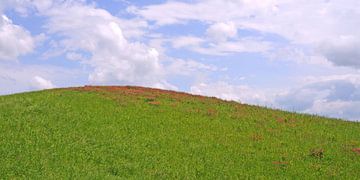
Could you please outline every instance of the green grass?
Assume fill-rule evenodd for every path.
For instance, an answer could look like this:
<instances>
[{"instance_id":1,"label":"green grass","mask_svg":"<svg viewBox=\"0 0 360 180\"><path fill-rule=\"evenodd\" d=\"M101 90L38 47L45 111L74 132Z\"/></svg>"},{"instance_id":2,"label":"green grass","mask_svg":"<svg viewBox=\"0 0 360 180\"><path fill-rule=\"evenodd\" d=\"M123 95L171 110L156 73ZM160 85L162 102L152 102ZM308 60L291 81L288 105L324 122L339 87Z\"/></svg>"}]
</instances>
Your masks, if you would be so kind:
<instances>
[{"instance_id":1,"label":"green grass","mask_svg":"<svg viewBox=\"0 0 360 180\"><path fill-rule=\"evenodd\" d=\"M228 179L241 178L290 178L313 179L321 178L360 179L360 154L353 150L360 147L360 123L342 121L315 116L287 112L223 101L217 99L148 89L130 87L116 88L85 87L85 88L60 89L4 96L0 96L0 179L24 178L41 179L72 179L87 178L96 179L131 178L135 179L144 178Z\"/></svg>"}]
</instances>

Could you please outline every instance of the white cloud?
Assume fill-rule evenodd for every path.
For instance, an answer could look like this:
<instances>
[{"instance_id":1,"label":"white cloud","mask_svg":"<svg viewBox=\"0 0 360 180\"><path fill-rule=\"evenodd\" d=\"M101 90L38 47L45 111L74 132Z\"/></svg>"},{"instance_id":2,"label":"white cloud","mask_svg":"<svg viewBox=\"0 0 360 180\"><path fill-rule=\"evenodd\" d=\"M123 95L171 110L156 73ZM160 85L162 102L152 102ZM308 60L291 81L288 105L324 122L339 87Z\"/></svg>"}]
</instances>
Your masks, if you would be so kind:
<instances>
[{"instance_id":1,"label":"white cloud","mask_svg":"<svg viewBox=\"0 0 360 180\"><path fill-rule=\"evenodd\" d=\"M205 64L192 60L175 59L171 59L170 65L167 66L166 69L167 74L172 75L181 75L192 76L194 79L194 74L200 73L206 71L218 71L223 70L213 65L209 65Z\"/></svg>"},{"instance_id":2,"label":"white cloud","mask_svg":"<svg viewBox=\"0 0 360 180\"><path fill-rule=\"evenodd\" d=\"M299 87L286 90L286 89L269 90L252 87L245 85L233 85L226 82L204 83L195 84L191 86L190 93L197 94L216 97L227 100L235 100L243 103L260 105L292 111L315 114L356 121L360 121L360 113L358 110L360 103L360 75L354 74L347 74L343 75L339 75L318 77L310 77L304 78L304 80Z\"/></svg>"},{"instance_id":3,"label":"white cloud","mask_svg":"<svg viewBox=\"0 0 360 180\"><path fill-rule=\"evenodd\" d=\"M192 36L182 36L178 37L172 38L164 40L170 42L174 48L182 48L190 50L201 54L208 55L213 55L222 56L231 54L248 52L249 53L264 53L268 51L272 48L272 44L269 42L263 41L253 38L237 38L230 41L226 38L222 40L212 41L214 40L204 37L203 38Z\"/></svg>"},{"instance_id":4,"label":"white cloud","mask_svg":"<svg viewBox=\"0 0 360 180\"><path fill-rule=\"evenodd\" d=\"M271 49L271 44L270 42L262 41L256 39L248 38L243 38L233 41L227 41L221 42L211 43L206 46L193 47L192 50L199 53L203 54L212 55L226 55L238 53L264 53Z\"/></svg>"},{"instance_id":5,"label":"white cloud","mask_svg":"<svg viewBox=\"0 0 360 180\"><path fill-rule=\"evenodd\" d=\"M0 14L2 14L5 10L10 9L14 9L14 10L22 15L26 15L27 14L27 10L26 5L27 4L29 0L1 0L0 7Z\"/></svg>"},{"instance_id":6,"label":"white cloud","mask_svg":"<svg viewBox=\"0 0 360 180\"><path fill-rule=\"evenodd\" d=\"M233 22L229 22L223 23L225 22L220 22L212 25L206 30L206 33L208 37L216 42L221 42L229 40L227 39L229 38L233 38L237 36L237 29L234 23Z\"/></svg>"},{"instance_id":7,"label":"white cloud","mask_svg":"<svg viewBox=\"0 0 360 180\"><path fill-rule=\"evenodd\" d=\"M159 24L180 23L191 20L199 20L199 21L220 23L226 21L231 21L241 28L248 28L265 32L271 32L282 35L289 39L301 42L308 42L321 41L328 38L334 38L334 35L355 34L360 34L353 28L357 26L359 11L360 2L355 0L347 0L343 1L337 0L330 1L316 0L310 2L306 0L295 1L285 0L238 0L234 1L212 0L201 0L194 3L189 3L173 1L169 1L163 4L153 5L133 10L133 13L138 14L150 20L154 20Z\"/></svg>"},{"instance_id":8,"label":"white cloud","mask_svg":"<svg viewBox=\"0 0 360 180\"><path fill-rule=\"evenodd\" d=\"M192 86L191 85L190 92L192 92L190 93L216 97L226 100L233 100L245 103L264 105L269 104L270 97L266 96L266 91L260 91L250 87L246 85L232 85L225 82L219 81L221 82L211 83L199 83Z\"/></svg>"},{"instance_id":9,"label":"white cloud","mask_svg":"<svg viewBox=\"0 0 360 180\"><path fill-rule=\"evenodd\" d=\"M359 37L347 36L341 36L341 37L335 40L322 43L319 47L319 51L324 54L325 57L331 62L336 65L341 66L353 67L354 68L360 69L360 41Z\"/></svg>"},{"instance_id":10,"label":"white cloud","mask_svg":"<svg viewBox=\"0 0 360 180\"><path fill-rule=\"evenodd\" d=\"M50 89L55 88L55 87L52 82L48 80L43 78L44 77L39 76L35 76L33 79L33 83L32 83L35 88L38 89Z\"/></svg>"},{"instance_id":11,"label":"white cloud","mask_svg":"<svg viewBox=\"0 0 360 180\"><path fill-rule=\"evenodd\" d=\"M341 100L329 102L322 100L319 100L315 101L311 109L310 109L304 112L310 113L326 115L331 117L340 118L356 121L360 121L360 111L359 113L358 109L360 106L360 101L341 101Z\"/></svg>"},{"instance_id":12,"label":"white cloud","mask_svg":"<svg viewBox=\"0 0 360 180\"><path fill-rule=\"evenodd\" d=\"M304 79L304 84L296 88L289 90L284 93L279 93L275 99L277 106L288 110L292 110L309 113L312 113L334 117L344 118L352 120L360 120L360 113L358 109L360 102L360 75L354 74L347 74L345 75L338 75L319 77L309 77Z\"/></svg>"},{"instance_id":13,"label":"white cloud","mask_svg":"<svg viewBox=\"0 0 360 180\"><path fill-rule=\"evenodd\" d=\"M82 80L87 78L85 72L79 69L72 69L53 66L45 65L26 65L15 62L0 62L0 95L5 94L10 94L27 91L31 91L39 89L54 87L56 83L56 87L64 87L84 85Z\"/></svg>"},{"instance_id":14,"label":"white cloud","mask_svg":"<svg viewBox=\"0 0 360 180\"><path fill-rule=\"evenodd\" d=\"M13 23L9 18L4 15L3 14L0 18L0 60L16 60L19 56L27 54L33 51L33 50L35 46L35 41L29 32L20 26L13 24Z\"/></svg>"},{"instance_id":15,"label":"white cloud","mask_svg":"<svg viewBox=\"0 0 360 180\"><path fill-rule=\"evenodd\" d=\"M272 61L276 61L293 62L299 64L320 65L323 67L330 67L332 66L331 62L327 61L329 60L321 54L315 51L306 52L301 48L297 47L293 45L284 45L282 46L273 46L270 51L267 51L263 54L267 57Z\"/></svg>"},{"instance_id":16,"label":"white cloud","mask_svg":"<svg viewBox=\"0 0 360 180\"><path fill-rule=\"evenodd\" d=\"M188 47L186 48L193 47L198 47L202 42L203 44L204 40L198 37L190 36L181 36L179 37L173 38L171 41L173 47L175 48L179 48Z\"/></svg>"},{"instance_id":17,"label":"white cloud","mask_svg":"<svg viewBox=\"0 0 360 180\"><path fill-rule=\"evenodd\" d=\"M288 0L238 0L234 1L214 0L200 0L190 3L175 1L168 1L162 4L152 5L139 8L132 8L131 12L150 20L154 21L159 25L185 23L191 20L197 20L209 24L220 24L224 22L233 22L237 29L248 30L254 31L265 34L276 34L286 39L292 44L301 45L309 48L316 49L323 44L332 43L320 51L327 59L338 65L344 66L359 67L359 55L356 53L360 51L358 44L354 45L351 41L344 42L340 47L336 42L341 42L343 37L353 37L358 41L360 38L360 8L360 1L356 0L330 0L332 1L316 0L311 1L305 0L294 1ZM225 28L216 28L220 30Z\"/></svg>"},{"instance_id":18,"label":"white cloud","mask_svg":"<svg viewBox=\"0 0 360 180\"><path fill-rule=\"evenodd\" d=\"M132 37L136 34L135 30L131 30L126 26L131 24L112 15L105 10L77 1L67 1L62 3L55 3L44 9L39 9L39 14L47 18L47 23L45 27L48 29L48 33L58 35L62 38L54 44L55 51L53 54L58 55L57 51L61 53L66 53L68 58L72 60L79 60L93 69L89 76L89 81L93 83L102 84L116 84L121 83L166 88L175 88L166 81L163 72L163 67L160 61L158 51L142 43L129 41L124 34L123 27L127 28L128 37ZM143 21L134 21L140 25L133 25L131 28L144 26ZM89 58L78 56L84 52L88 54Z\"/></svg>"}]
</instances>

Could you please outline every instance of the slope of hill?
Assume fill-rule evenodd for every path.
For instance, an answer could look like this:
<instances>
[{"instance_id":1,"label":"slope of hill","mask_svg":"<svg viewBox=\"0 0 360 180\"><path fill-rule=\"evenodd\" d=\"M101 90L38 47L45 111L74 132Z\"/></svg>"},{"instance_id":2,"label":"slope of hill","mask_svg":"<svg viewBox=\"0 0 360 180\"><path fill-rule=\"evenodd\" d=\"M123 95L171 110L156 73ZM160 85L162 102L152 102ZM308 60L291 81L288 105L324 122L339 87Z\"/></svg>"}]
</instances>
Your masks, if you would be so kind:
<instances>
[{"instance_id":1,"label":"slope of hill","mask_svg":"<svg viewBox=\"0 0 360 180\"><path fill-rule=\"evenodd\" d=\"M22 177L54 179L63 178L181 178L244 178L248 177L267 178L360 178L360 123L349 122L308 115L292 113L224 101L218 99L160 90L136 87L93 87L87 86L81 88L59 89L19 94L0 97L0 177L5 179Z\"/></svg>"}]
</instances>

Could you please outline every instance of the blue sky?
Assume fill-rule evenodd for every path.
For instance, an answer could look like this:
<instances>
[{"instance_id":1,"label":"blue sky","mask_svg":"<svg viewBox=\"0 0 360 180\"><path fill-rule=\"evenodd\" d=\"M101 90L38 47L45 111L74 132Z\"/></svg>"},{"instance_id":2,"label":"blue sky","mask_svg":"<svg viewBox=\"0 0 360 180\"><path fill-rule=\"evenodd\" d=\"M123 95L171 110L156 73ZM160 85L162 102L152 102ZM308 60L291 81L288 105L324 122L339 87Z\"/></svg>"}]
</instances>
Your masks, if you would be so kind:
<instances>
[{"instance_id":1,"label":"blue sky","mask_svg":"<svg viewBox=\"0 0 360 180\"><path fill-rule=\"evenodd\" d=\"M63 0L59 1L45 0L0 0L0 94L5 94L60 87L90 85L136 85L183 91L191 93L218 97L224 99L300 112L316 114L352 120L360 120L360 30L360 2L355 0L301 0L297 1L281 0L192 0L183 1L175 0L138 1L116 0L109 1L83 0Z\"/></svg>"}]
</instances>

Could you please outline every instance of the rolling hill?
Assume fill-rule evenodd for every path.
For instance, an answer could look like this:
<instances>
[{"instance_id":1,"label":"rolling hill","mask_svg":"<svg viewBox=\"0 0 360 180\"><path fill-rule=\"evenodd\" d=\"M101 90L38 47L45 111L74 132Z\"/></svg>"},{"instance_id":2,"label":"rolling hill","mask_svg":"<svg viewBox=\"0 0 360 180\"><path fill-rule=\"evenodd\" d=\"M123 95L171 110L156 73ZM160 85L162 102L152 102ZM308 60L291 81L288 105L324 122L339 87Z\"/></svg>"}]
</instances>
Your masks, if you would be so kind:
<instances>
[{"instance_id":1,"label":"rolling hill","mask_svg":"<svg viewBox=\"0 0 360 180\"><path fill-rule=\"evenodd\" d=\"M70 179L89 178L93 179L114 178L179 178L193 179L197 178L212 179L265 178L301 178L308 179L323 178L360 179L360 123L350 122L311 115L299 114L219 100L219 99L169 91L138 87L114 87L86 86L77 88L57 89L4 96L0 96L0 178L8 179L17 178L48 179Z\"/></svg>"}]
</instances>

